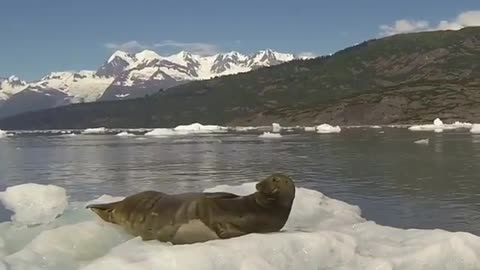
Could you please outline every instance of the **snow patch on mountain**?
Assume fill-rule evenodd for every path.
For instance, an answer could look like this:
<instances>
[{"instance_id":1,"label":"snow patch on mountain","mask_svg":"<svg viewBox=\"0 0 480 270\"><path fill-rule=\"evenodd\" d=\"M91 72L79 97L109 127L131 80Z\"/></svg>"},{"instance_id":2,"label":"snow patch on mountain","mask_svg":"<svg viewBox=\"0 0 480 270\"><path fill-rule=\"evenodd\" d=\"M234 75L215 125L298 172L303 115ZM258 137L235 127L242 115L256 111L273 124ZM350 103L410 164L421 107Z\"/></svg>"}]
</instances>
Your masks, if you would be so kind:
<instances>
[{"instance_id":1,"label":"snow patch on mountain","mask_svg":"<svg viewBox=\"0 0 480 270\"><path fill-rule=\"evenodd\" d=\"M9 76L11 77L5 78L0 78L0 100L5 100L9 98L11 96L23 90L27 87L27 83L25 81L21 80L16 76L14 75Z\"/></svg>"}]
</instances>

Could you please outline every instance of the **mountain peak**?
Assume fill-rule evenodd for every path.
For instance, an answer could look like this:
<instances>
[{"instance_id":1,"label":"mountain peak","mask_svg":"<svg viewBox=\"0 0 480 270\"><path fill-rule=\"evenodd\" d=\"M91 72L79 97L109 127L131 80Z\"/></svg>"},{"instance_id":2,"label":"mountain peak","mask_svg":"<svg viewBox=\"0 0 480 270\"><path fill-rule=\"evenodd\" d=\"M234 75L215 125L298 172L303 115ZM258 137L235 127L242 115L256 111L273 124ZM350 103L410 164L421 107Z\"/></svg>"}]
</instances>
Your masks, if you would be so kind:
<instances>
[{"instance_id":1,"label":"mountain peak","mask_svg":"<svg viewBox=\"0 0 480 270\"><path fill-rule=\"evenodd\" d=\"M117 57L126 61L131 60L132 58L132 57L129 53L122 51L118 50L114 52L107 61L108 63L113 61Z\"/></svg>"},{"instance_id":2,"label":"mountain peak","mask_svg":"<svg viewBox=\"0 0 480 270\"><path fill-rule=\"evenodd\" d=\"M135 54L135 58L139 61L150 61L155 60L162 59L162 57L154 51L152 50L144 50L140 52Z\"/></svg>"}]
</instances>

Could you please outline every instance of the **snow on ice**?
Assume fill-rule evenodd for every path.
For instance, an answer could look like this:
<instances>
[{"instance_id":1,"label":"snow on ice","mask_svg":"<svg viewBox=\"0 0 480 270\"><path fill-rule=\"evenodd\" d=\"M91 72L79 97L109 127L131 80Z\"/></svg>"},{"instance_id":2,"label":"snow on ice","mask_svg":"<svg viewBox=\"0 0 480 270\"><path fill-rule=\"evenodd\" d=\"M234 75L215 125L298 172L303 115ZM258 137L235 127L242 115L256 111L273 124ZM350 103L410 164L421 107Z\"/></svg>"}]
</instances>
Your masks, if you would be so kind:
<instances>
[{"instance_id":1,"label":"snow on ice","mask_svg":"<svg viewBox=\"0 0 480 270\"><path fill-rule=\"evenodd\" d=\"M8 135L6 131L0 130L0 138L8 137L6 136Z\"/></svg>"},{"instance_id":2,"label":"snow on ice","mask_svg":"<svg viewBox=\"0 0 480 270\"><path fill-rule=\"evenodd\" d=\"M235 238L188 245L173 245L156 241L143 241L126 233L118 226L104 222L94 214L85 208L86 202L72 202L62 215L47 224L31 227L17 227L11 222L0 223L0 268L9 269L50 269L54 270L85 269L91 270L116 269L130 270L151 269L194 269L198 270L235 269L263 270L278 269L340 269L344 270L365 269L388 270L433 269L438 270L455 269L470 270L477 269L480 264L480 238L470 233L436 230L402 229L379 225L361 217L361 211L358 207L328 197L318 191L297 187L295 200L289 220L281 232L265 234L251 234ZM209 192L222 191L245 195L255 191L255 182L236 186L221 185L205 190ZM3 199L3 203L19 206L13 210L36 216L38 210L17 202L25 200L24 194ZM44 186L29 184L29 194L46 194ZM116 201L123 198L104 195L93 201L98 202ZM37 195L27 200L38 205L49 203ZM61 200L58 205L64 205L64 196L49 196L51 201ZM57 215L58 211L53 211L50 217Z\"/></svg>"}]
</instances>

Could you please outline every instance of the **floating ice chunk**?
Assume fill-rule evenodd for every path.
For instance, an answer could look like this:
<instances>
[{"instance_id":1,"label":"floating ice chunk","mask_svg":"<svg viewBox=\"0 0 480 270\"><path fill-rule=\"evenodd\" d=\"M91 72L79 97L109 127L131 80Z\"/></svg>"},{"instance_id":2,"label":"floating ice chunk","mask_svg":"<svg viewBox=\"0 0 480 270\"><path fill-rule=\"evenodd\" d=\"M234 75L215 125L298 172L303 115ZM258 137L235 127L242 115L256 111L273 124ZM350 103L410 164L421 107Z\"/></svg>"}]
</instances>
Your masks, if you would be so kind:
<instances>
[{"instance_id":1,"label":"floating ice chunk","mask_svg":"<svg viewBox=\"0 0 480 270\"><path fill-rule=\"evenodd\" d=\"M60 187L52 185L44 185L29 183L6 188L8 189L0 193L0 200L6 209L13 211L14 213L11 218L13 222L24 225L32 225L48 223L55 219L58 215L62 214L65 209L68 205L66 191Z\"/></svg>"},{"instance_id":2,"label":"floating ice chunk","mask_svg":"<svg viewBox=\"0 0 480 270\"><path fill-rule=\"evenodd\" d=\"M307 132L312 132L316 131L316 127L304 127L304 130Z\"/></svg>"},{"instance_id":3,"label":"floating ice chunk","mask_svg":"<svg viewBox=\"0 0 480 270\"><path fill-rule=\"evenodd\" d=\"M461 122L457 121L455 122L451 125L459 128L470 128L474 125L471 123L465 122Z\"/></svg>"},{"instance_id":4,"label":"floating ice chunk","mask_svg":"<svg viewBox=\"0 0 480 270\"><path fill-rule=\"evenodd\" d=\"M442 120L438 118L436 118L433 123L434 126L442 126L444 125Z\"/></svg>"},{"instance_id":5,"label":"floating ice chunk","mask_svg":"<svg viewBox=\"0 0 480 270\"><path fill-rule=\"evenodd\" d=\"M433 131L439 133L444 131L445 130L450 130L462 128L469 128L473 125L471 124L466 122L462 122L456 121L455 123L451 124L445 124L438 118L436 118L433 123L434 124L418 125L414 125L408 128L409 130L416 131Z\"/></svg>"},{"instance_id":6,"label":"floating ice chunk","mask_svg":"<svg viewBox=\"0 0 480 270\"><path fill-rule=\"evenodd\" d=\"M130 133L123 131L125 132L121 132L117 134L116 135L116 136L123 137L131 137L136 135L131 133Z\"/></svg>"},{"instance_id":7,"label":"floating ice chunk","mask_svg":"<svg viewBox=\"0 0 480 270\"><path fill-rule=\"evenodd\" d=\"M378 125L372 125L374 126L370 126L370 128L377 129L381 129L382 127Z\"/></svg>"},{"instance_id":8,"label":"floating ice chunk","mask_svg":"<svg viewBox=\"0 0 480 270\"><path fill-rule=\"evenodd\" d=\"M234 127L234 130L239 132L243 132L247 131L256 130L259 128L255 127Z\"/></svg>"},{"instance_id":9,"label":"floating ice chunk","mask_svg":"<svg viewBox=\"0 0 480 270\"><path fill-rule=\"evenodd\" d=\"M8 137L6 136L8 135L6 131L0 130L0 138Z\"/></svg>"},{"instance_id":10,"label":"floating ice chunk","mask_svg":"<svg viewBox=\"0 0 480 270\"><path fill-rule=\"evenodd\" d=\"M470 132L476 134L480 134L480 124L473 124L470 130Z\"/></svg>"},{"instance_id":11,"label":"floating ice chunk","mask_svg":"<svg viewBox=\"0 0 480 270\"><path fill-rule=\"evenodd\" d=\"M83 131L82 134L103 134L107 132L107 129L104 127L101 127L97 128L88 128Z\"/></svg>"},{"instance_id":12,"label":"floating ice chunk","mask_svg":"<svg viewBox=\"0 0 480 270\"><path fill-rule=\"evenodd\" d=\"M262 134L258 136L261 138L281 138L282 136L282 135L278 133L265 132Z\"/></svg>"},{"instance_id":13,"label":"floating ice chunk","mask_svg":"<svg viewBox=\"0 0 480 270\"><path fill-rule=\"evenodd\" d=\"M419 139L421 140L414 141L414 143L419 144L428 145L429 143L429 139Z\"/></svg>"},{"instance_id":14,"label":"floating ice chunk","mask_svg":"<svg viewBox=\"0 0 480 270\"><path fill-rule=\"evenodd\" d=\"M225 127L220 126L216 125L203 125L199 123L192 123L194 124L186 125L179 125L172 130L176 131L190 133L206 133L223 132L227 130L227 128Z\"/></svg>"},{"instance_id":15,"label":"floating ice chunk","mask_svg":"<svg viewBox=\"0 0 480 270\"><path fill-rule=\"evenodd\" d=\"M282 128L280 124L276 123L272 123L272 132L273 132L277 133L281 131Z\"/></svg>"},{"instance_id":16,"label":"floating ice chunk","mask_svg":"<svg viewBox=\"0 0 480 270\"><path fill-rule=\"evenodd\" d=\"M337 133L341 132L341 128L338 126L332 126L328 124L322 124L316 127L317 133Z\"/></svg>"},{"instance_id":17,"label":"floating ice chunk","mask_svg":"<svg viewBox=\"0 0 480 270\"><path fill-rule=\"evenodd\" d=\"M144 134L146 136L154 136L159 137L176 135L180 134L180 133L173 130L174 129L162 128L157 128Z\"/></svg>"}]
</instances>

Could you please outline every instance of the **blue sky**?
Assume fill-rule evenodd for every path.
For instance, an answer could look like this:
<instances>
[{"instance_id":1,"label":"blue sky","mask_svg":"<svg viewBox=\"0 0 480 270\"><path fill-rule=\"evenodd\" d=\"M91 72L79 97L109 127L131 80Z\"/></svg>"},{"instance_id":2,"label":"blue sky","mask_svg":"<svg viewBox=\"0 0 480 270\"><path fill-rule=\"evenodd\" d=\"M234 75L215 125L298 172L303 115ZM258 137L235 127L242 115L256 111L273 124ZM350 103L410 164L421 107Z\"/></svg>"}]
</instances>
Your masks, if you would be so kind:
<instances>
[{"instance_id":1,"label":"blue sky","mask_svg":"<svg viewBox=\"0 0 480 270\"><path fill-rule=\"evenodd\" d=\"M270 48L284 52L313 54L318 55L330 53L364 40L394 33L452 28L465 25L480 25L480 13L472 11L480 10L479 0L434 1L430 0L376 1L372 0L300 1L269 1L265 0L219 1L162 1L88 0L74 1L2 0L0 22L1 29L0 76L15 74L26 80L38 79L49 71L95 69L104 62L115 49L120 48L135 51L144 48L152 48L160 54L169 54L183 49L207 54L222 51L237 50L243 53L250 53L259 49Z\"/></svg>"}]
</instances>

